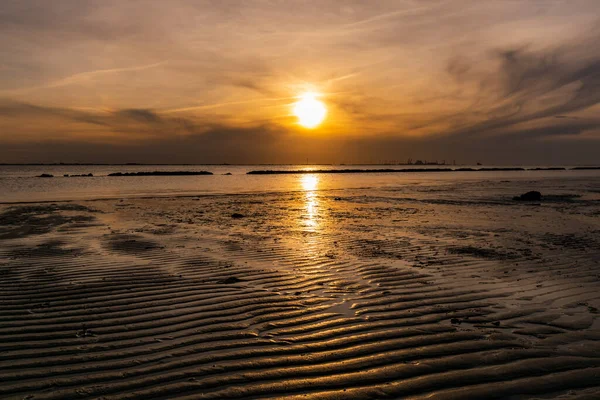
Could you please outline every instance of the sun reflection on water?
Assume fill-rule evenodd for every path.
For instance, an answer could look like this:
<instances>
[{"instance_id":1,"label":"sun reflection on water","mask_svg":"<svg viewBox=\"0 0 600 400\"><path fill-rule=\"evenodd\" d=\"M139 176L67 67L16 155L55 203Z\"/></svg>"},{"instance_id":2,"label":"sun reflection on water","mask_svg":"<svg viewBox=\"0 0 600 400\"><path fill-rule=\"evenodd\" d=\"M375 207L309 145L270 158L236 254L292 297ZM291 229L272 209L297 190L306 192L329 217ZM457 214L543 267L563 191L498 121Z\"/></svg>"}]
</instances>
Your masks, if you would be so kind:
<instances>
[{"instance_id":1,"label":"sun reflection on water","mask_svg":"<svg viewBox=\"0 0 600 400\"><path fill-rule=\"evenodd\" d=\"M305 202L307 217L306 225L314 230L318 225L317 217L318 207L318 201L316 193L318 186L319 182L319 178L315 175L303 175L300 181L301 185L305 192Z\"/></svg>"},{"instance_id":2,"label":"sun reflection on water","mask_svg":"<svg viewBox=\"0 0 600 400\"><path fill-rule=\"evenodd\" d=\"M312 191L316 190L319 182L319 178L315 175L309 175L311 174L302 176L301 181L302 186L305 191Z\"/></svg>"}]
</instances>

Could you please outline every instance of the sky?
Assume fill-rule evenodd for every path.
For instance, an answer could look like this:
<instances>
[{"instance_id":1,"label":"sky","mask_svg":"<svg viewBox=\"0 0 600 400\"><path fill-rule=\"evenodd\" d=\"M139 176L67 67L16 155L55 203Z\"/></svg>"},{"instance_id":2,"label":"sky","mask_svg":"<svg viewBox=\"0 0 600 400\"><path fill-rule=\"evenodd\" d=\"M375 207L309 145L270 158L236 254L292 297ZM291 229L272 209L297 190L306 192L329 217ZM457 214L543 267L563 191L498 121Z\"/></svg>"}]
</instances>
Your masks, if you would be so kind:
<instances>
[{"instance_id":1,"label":"sky","mask_svg":"<svg viewBox=\"0 0 600 400\"><path fill-rule=\"evenodd\" d=\"M460 163L509 164L600 164L600 13L597 0L395 0L381 1L305 0L168 0L0 0L0 163L55 162L122 163L369 163L423 159ZM301 127L292 112L294 104L304 92L316 92L327 108L327 118L315 130Z\"/></svg>"}]
</instances>

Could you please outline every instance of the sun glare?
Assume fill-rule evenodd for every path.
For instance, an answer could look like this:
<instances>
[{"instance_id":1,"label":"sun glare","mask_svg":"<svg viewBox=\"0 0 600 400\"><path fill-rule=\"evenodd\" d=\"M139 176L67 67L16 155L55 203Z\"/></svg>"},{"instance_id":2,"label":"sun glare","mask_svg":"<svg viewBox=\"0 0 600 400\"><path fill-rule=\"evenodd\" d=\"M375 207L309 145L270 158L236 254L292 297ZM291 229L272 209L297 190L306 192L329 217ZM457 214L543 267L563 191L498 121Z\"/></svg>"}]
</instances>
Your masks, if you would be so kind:
<instances>
[{"instance_id":1,"label":"sun glare","mask_svg":"<svg viewBox=\"0 0 600 400\"><path fill-rule=\"evenodd\" d=\"M299 100L294 104L293 111L294 114L298 119L299 124L306 128L314 128L320 124L324 119L326 117L327 111L325 104L316 98L320 95L313 92L308 92L301 95Z\"/></svg>"},{"instance_id":2,"label":"sun glare","mask_svg":"<svg viewBox=\"0 0 600 400\"><path fill-rule=\"evenodd\" d=\"M301 184L304 190L307 191L313 191L317 189L318 184L319 180L317 176L313 175L304 175L301 179Z\"/></svg>"}]
</instances>

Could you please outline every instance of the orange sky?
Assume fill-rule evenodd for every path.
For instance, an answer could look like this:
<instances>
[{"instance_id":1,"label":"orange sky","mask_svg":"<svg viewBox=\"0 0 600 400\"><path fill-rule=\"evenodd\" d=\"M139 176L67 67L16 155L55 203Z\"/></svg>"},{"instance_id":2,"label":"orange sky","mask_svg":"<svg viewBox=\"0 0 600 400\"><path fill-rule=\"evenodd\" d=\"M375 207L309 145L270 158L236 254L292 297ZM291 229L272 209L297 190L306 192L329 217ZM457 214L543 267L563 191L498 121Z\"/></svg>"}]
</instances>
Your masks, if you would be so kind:
<instances>
[{"instance_id":1,"label":"orange sky","mask_svg":"<svg viewBox=\"0 0 600 400\"><path fill-rule=\"evenodd\" d=\"M600 32L596 0L488 1L205 1L22 0L0 2L0 162L178 162L172 152L181 152L181 162L303 162L310 157L316 162L365 161L413 158L460 159L467 163L482 158L491 162L518 162L567 163L594 158L591 148L600 151L599 109L600 93ZM319 92L328 109L327 119L316 130L301 129L291 111L293 101L306 90Z\"/></svg>"}]
</instances>

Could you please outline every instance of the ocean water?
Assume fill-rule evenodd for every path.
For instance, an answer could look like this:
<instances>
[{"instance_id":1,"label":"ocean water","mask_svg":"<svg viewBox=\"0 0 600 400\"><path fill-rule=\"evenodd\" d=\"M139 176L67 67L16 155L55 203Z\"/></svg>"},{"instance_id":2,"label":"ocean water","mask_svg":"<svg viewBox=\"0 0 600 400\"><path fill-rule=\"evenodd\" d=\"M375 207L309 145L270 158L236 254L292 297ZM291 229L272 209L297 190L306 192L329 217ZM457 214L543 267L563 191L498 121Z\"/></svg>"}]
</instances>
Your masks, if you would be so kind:
<instances>
[{"instance_id":1,"label":"ocean water","mask_svg":"<svg viewBox=\"0 0 600 400\"><path fill-rule=\"evenodd\" d=\"M270 169L282 170L343 169L412 168L405 166L354 165L350 166L312 165L285 165L281 166L247 165L240 166L224 165L112 165L74 166L64 165L40 166L0 165L0 203L99 199L133 197L255 193L260 192L284 192L302 190L335 190L367 188L410 192L414 196L421 186L426 193L436 187L450 197L459 185L463 191L468 187L472 188L474 195L484 195L486 191L494 190L509 182L520 182L520 187L530 187L534 190L540 187L560 189L563 182L575 183L579 181L588 189L599 188L597 184L600 180L600 170L520 171L441 172L345 174L246 175L248 171ZM182 171L211 171L214 175L208 176L157 176L135 177L109 177L108 174L116 172L163 171ZM92 173L94 177L62 177L66 174L70 175ZM55 178L38 178L43 173L53 174ZM442 166L429 166L429 168L439 168Z\"/></svg>"}]
</instances>

